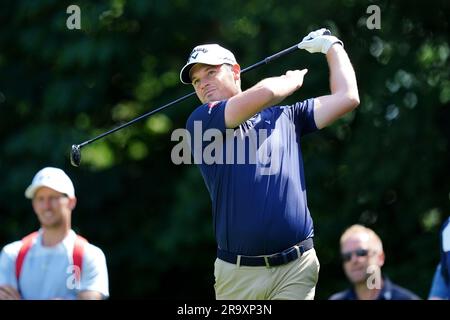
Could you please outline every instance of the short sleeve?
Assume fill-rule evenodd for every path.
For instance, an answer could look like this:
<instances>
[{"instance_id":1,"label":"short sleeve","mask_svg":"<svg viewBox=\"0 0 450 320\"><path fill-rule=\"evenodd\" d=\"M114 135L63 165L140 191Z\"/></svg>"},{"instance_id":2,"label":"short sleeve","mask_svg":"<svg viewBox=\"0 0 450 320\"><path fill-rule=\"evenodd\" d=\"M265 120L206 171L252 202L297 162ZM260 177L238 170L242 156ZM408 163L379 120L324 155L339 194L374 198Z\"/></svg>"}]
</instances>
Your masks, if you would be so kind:
<instances>
[{"instance_id":1,"label":"short sleeve","mask_svg":"<svg viewBox=\"0 0 450 320\"><path fill-rule=\"evenodd\" d=\"M103 296L105 298L109 297L109 289L108 274L106 260L105 256L101 249L91 244L87 244L84 254L83 259L83 264L81 274L81 278L80 291L95 291L100 292Z\"/></svg>"},{"instance_id":2,"label":"short sleeve","mask_svg":"<svg viewBox=\"0 0 450 320\"><path fill-rule=\"evenodd\" d=\"M15 275L15 262L21 245L21 241L17 241L10 244L6 245L3 249L0 254L0 285L8 285L18 290L17 281Z\"/></svg>"},{"instance_id":3,"label":"short sleeve","mask_svg":"<svg viewBox=\"0 0 450 320\"><path fill-rule=\"evenodd\" d=\"M312 98L296 103L292 106L294 110L294 122L296 125L301 127L301 136L318 130L314 118L314 99Z\"/></svg>"}]
</instances>

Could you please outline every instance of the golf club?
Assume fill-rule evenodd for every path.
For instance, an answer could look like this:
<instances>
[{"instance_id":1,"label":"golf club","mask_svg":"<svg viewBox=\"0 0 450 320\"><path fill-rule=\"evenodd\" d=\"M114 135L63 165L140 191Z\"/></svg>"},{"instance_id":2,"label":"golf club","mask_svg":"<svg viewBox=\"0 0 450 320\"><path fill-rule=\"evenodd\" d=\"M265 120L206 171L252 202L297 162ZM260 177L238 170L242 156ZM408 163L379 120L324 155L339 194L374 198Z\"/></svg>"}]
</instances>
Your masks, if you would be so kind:
<instances>
[{"instance_id":1,"label":"golf club","mask_svg":"<svg viewBox=\"0 0 450 320\"><path fill-rule=\"evenodd\" d=\"M77 144L72 145L70 156L70 160L72 165L78 167L81 161L81 148L93 142L106 136L119 130L129 126L147 117L156 113L173 105L183 101L192 96L196 93L192 92L181 97L158 108L144 114L128 122L110 130L98 136L84 142ZM274 60L290 53L298 49L299 44L290 47L266 58L252 65L241 70L241 74L254 69L261 65L266 64ZM330 34L328 31L323 34Z\"/></svg>"}]
</instances>

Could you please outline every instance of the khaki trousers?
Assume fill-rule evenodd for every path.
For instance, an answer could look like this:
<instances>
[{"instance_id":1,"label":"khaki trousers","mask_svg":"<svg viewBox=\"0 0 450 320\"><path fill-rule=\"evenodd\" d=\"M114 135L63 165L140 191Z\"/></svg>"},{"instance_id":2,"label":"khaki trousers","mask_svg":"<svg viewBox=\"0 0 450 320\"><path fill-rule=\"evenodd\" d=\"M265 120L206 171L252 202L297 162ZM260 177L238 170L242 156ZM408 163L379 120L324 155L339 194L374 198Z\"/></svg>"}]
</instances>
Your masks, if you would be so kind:
<instances>
[{"instance_id":1,"label":"khaki trousers","mask_svg":"<svg viewBox=\"0 0 450 320\"><path fill-rule=\"evenodd\" d=\"M214 265L215 286L216 300L314 300L315 288L317 283L320 266L315 250L312 248L304 253L301 257L284 265L272 267L261 266L239 266L224 261L217 258Z\"/></svg>"}]
</instances>

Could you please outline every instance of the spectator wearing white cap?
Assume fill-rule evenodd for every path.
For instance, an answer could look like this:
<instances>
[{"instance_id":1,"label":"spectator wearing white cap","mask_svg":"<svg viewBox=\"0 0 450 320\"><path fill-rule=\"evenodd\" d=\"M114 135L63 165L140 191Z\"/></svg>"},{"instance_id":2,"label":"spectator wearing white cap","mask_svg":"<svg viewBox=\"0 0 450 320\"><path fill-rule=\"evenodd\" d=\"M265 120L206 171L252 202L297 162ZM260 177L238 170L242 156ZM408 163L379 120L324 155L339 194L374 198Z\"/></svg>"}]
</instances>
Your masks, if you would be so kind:
<instances>
[{"instance_id":1,"label":"spectator wearing white cap","mask_svg":"<svg viewBox=\"0 0 450 320\"><path fill-rule=\"evenodd\" d=\"M89 243L71 229L71 217L77 201L73 184L71 180L63 170L52 167L46 167L38 172L25 192L25 196L32 200L32 206L40 224L40 229L26 236L22 240L16 241L5 246L0 255L0 300L21 299L104 299L109 296L108 274L105 256L101 249Z\"/></svg>"}]
</instances>

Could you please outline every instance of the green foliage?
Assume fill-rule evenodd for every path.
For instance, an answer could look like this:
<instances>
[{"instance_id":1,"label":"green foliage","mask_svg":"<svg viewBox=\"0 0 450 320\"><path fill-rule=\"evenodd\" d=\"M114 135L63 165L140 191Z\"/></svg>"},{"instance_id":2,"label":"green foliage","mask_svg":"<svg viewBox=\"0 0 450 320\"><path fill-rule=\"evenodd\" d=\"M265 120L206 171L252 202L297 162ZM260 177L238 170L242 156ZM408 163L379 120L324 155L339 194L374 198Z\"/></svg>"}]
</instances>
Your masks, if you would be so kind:
<instances>
[{"instance_id":1,"label":"green foliage","mask_svg":"<svg viewBox=\"0 0 450 320\"><path fill-rule=\"evenodd\" d=\"M404 1L276 1L268 0L234 1L150 1L146 0L78 1L81 11L81 30L67 30L66 25L68 1L43 1L2 1L0 15L2 26L0 34L0 166L3 175L0 187L0 245L15 240L36 228L37 222L23 193L35 172L45 165L62 167L73 178L79 202L74 214L74 228L106 252L110 273L111 297L190 298L198 297L213 298L213 265L215 249L209 196L196 166L174 166L169 157L175 143L169 138L174 129L184 127L186 119L198 102L193 98L84 148L81 168L70 167L68 156L71 144L83 141L190 92L193 88L179 84L178 73L191 49L199 43L216 42L232 49L243 68L299 41L311 30L325 25L342 39L355 67L362 103L357 110L321 132L305 138L303 142L309 204L315 223L316 247L322 266L316 297L322 300L347 285L339 261L339 236L347 226L359 222L372 227L383 239L387 257L384 270L395 281L426 298L438 255L438 227L449 211L450 76L448 1L439 0L413 3ZM309 68L304 87L287 102L328 93L328 72L324 56L299 52L244 75L243 86L248 87L263 77L277 75L294 68ZM367 8L372 3L381 7L381 30L366 28Z\"/></svg>"}]
</instances>

